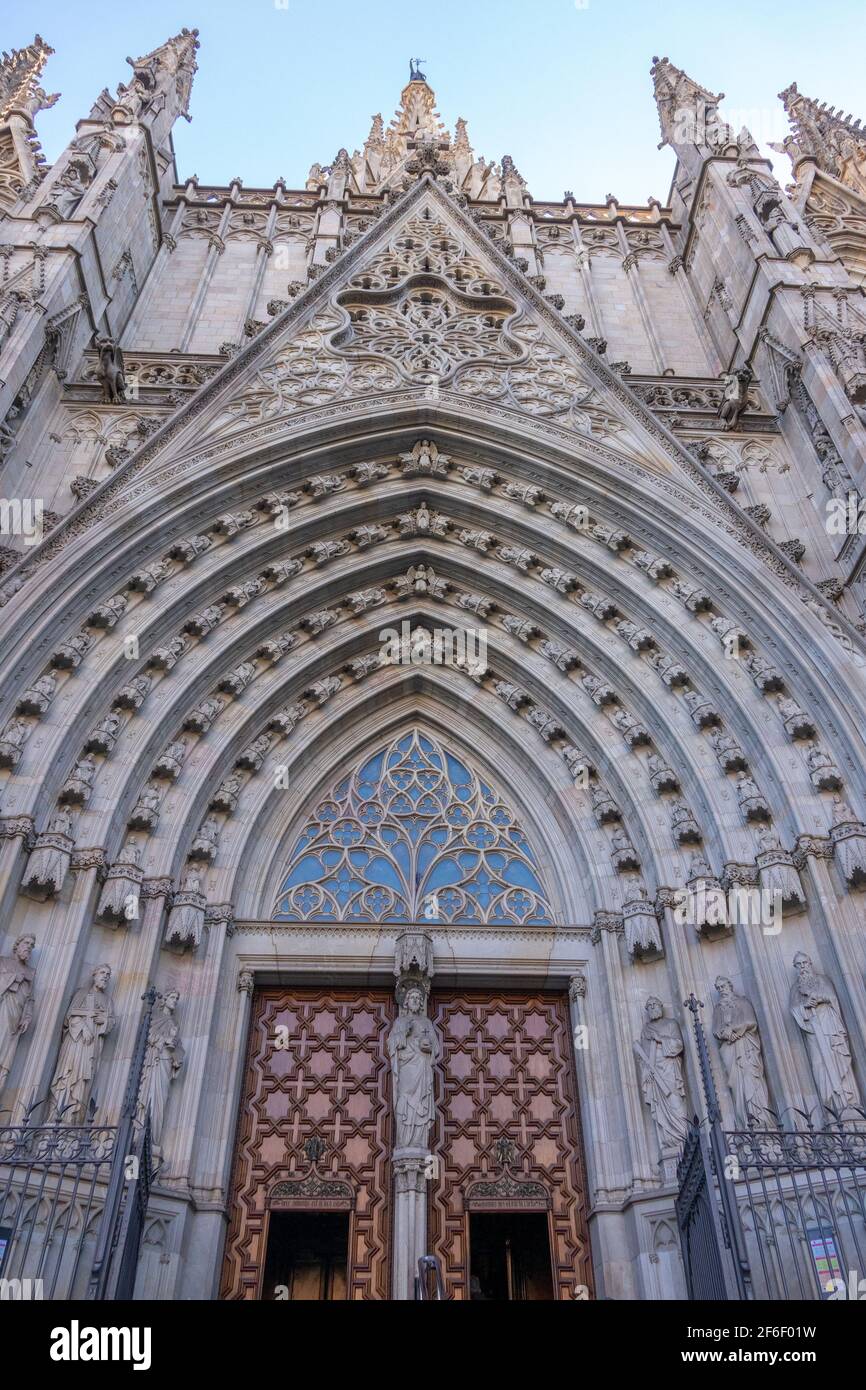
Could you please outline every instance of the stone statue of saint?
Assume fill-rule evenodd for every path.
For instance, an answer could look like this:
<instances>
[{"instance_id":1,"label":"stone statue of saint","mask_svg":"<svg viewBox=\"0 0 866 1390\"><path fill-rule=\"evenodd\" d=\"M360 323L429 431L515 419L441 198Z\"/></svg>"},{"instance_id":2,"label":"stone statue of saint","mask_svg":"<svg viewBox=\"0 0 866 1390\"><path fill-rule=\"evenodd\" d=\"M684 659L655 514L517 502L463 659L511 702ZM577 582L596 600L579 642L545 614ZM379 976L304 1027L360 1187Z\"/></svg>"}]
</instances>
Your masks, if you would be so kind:
<instances>
[{"instance_id":1,"label":"stone statue of saint","mask_svg":"<svg viewBox=\"0 0 866 1390\"><path fill-rule=\"evenodd\" d=\"M180 998L179 991L173 988L163 995L152 1016L144 1059L141 1084L136 1111L136 1123L142 1127L149 1108L152 1140L155 1145L160 1144L170 1085L180 1072L184 1062L184 1050L179 1039L179 1029L173 1015Z\"/></svg>"},{"instance_id":2,"label":"stone statue of saint","mask_svg":"<svg viewBox=\"0 0 866 1390\"><path fill-rule=\"evenodd\" d=\"M23 934L14 941L11 956L0 956L0 1093L12 1066L19 1039L27 1030L32 1020L33 1006L33 986L35 970L29 963L36 939L29 934Z\"/></svg>"},{"instance_id":3,"label":"stone statue of saint","mask_svg":"<svg viewBox=\"0 0 866 1390\"><path fill-rule=\"evenodd\" d=\"M712 1027L719 1044L738 1127L766 1130L778 1128L770 1106L757 1019L753 1006L747 998L735 994L732 983L728 978L721 976L714 982L720 996L714 1010Z\"/></svg>"},{"instance_id":4,"label":"stone statue of saint","mask_svg":"<svg viewBox=\"0 0 866 1390\"><path fill-rule=\"evenodd\" d=\"M396 1136L395 1148L426 1151L430 1128L434 1115L434 1065L440 1054L439 1041L433 1024L425 1012L425 994L419 986L409 985L399 1014L390 1031L387 1044L393 1077Z\"/></svg>"},{"instance_id":5,"label":"stone statue of saint","mask_svg":"<svg viewBox=\"0 0 866 1390\"><path fill-rule=\"evenodd\" d=\"M849 1040L836 992L827 978L815 972L811 959L806 953L798 952L793 962L797 977L791 989L790 1002L791 1013L804 1034L811 1067L819 1098L831 1115L841 1119L847 1109L861 1105L858 1087L853 1074Z\"/></svg>"},{"instance_id":6,"label":"stone statue of saint","mask_svg":"<svg viewBox=\"0 0 866 1390\"><path fill-rule=\"evenodd\" d=\"M642 1092L656 1126L661 1154L665 1157L677 1153L686 1139L688 1126L682 1061L684 1046L680 1028L675 1019L664 1019L664 1007L660 1000L651 996L645 1003L645 1021L639 1041L634 1043L634 1051L638 1060Z\"/></svg>"},{"instance_id":7,"label":"stone statue of saint","mask_svg":"<svg viewBox=\"0 0 866 1390\"><path fill-rule=\"evenodd\" d=\"M75 992L64 1020L59 1056L50 1089L52 1100L52 1123L81 1124L86 1122L88 1105L99 1064L105 1039L116 1023L108 985L111 975L110 967L104 963L93 970L90 985Z\"/></svg>"}]
</instances>

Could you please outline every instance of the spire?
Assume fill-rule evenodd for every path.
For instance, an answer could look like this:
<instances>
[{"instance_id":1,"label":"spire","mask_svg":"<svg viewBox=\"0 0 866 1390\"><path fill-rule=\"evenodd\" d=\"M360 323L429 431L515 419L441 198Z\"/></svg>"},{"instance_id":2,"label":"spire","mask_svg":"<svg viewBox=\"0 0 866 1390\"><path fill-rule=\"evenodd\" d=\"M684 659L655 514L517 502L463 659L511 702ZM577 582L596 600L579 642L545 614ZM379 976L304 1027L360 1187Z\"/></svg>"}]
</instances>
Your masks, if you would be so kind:
<instances>
[{"instance_id":1,"label":"spire","mask_svg":"<svg viewBox=\"0 0 866 1390\"><path fill-rule=\"evenodd\" d=\"M665 58L654 57L651 71L662 136L661 145L670 145L674 150L682 167L693 177L707 157L729 154L758 158L758 151L750 132L744 127L737 135L720 114L719 107L725 96L724 92L714 93L699 84Z\"/></svg>"},{"instance_id":2,"label":"spire","mask_svg":"<svg viewBox=\"0 0 866 1390\"><path fill-rule=\"evenodd\" d=\"M199 46L197 29L185 29L151 52L138 59L126 58L133 73L131 81L118 87L117 96L112 105L111 116L115 123L126 124L150 114L156 116L170 104L173 120L179 114L189 119L188 109L194 75L197 70L195 55Z\"/></svg>"},{"instance_id":3,"label":"spire","mask_svg":"<svg viewBox=\"0 0 866 1390\"><path fill-rule=\"evenodd\" d=\"M866 194L866 130L861 128L861 121L802 95L795 82L778 94L789 119L792 135L780 146L773 146L791 157L794 164L803 157L814 160L819 169L862 194Z\"/></svg>"},{"instance_id":4,"label":"spire","mask_svg":"<svg viewBox=\"0 0 866 1390\"><path fill-rule=\"evenodd\" d=\"M32 44L20 50L13 49L10 53L3 52L0 62L0 118L5 123L12 113L20 113L32 122L36 113L53 105L59 98L59 94L47 95L39 84L38 79L48 59L55 52L37 33Z\"/></svg>"},{"instance_id":5,"label":"spire","mask_svg":"<svg viewBox=\"0 0 866 1390\"><path fill-rule=\"evenodd\" d=\"M59 98L59 94L47 95L38 80L52 50L37 33L32 44L22 49L3 53L0 62L0 140L5 145L11 145L0 190L0 207L11 208L28 186L36 186L44 174L45 161L35 131L34 120L37 113L52 106Z\"/></svg>"},{"instance_id":6,"label":"spire","mask_svg":"<svg viewBox=\"0 0 866 1390\"><path fill-rule=\"evenodd\" d=\"M726 139L719 140L719 136L731 131L721 119L718 112L719 103L724 99L725 93L714 94L693 80L683 71L671 64L668 58L654 57L651 69L663 143L676 147L687 144L702 146L728 143Z\"/></svg>"}]
</instances>

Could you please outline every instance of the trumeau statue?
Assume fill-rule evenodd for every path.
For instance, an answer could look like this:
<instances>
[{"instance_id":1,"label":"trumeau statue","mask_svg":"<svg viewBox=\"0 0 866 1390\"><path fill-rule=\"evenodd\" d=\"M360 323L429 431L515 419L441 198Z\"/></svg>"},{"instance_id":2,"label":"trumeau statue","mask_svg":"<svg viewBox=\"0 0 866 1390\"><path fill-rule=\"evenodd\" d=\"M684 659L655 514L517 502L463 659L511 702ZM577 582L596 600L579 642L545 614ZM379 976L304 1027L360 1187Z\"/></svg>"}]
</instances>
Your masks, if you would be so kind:
<instances>
[{"instance_id":1,"label":"trumeau statue","mask_svg":"<svg viewBox=\"0 0 866 1390\"><path fill-rule=\"evenodd\" d=\"M101 964L92 971L90 986L75 991L64 1021L59 1056L51 1086L51 1118L54 1123L81 1124L86 1122L88 1106L102 1053L105 1038L113 1029L116 1021L108 988L111 972L109 965Z\"/></svg>"},{"instance_id":2,"label":"trumeau statue","mask_svg":"<svg viewBox=\"0 0 866 1390\"><path fill-rule=\"evenodd\" d=\"M393 1078L395 1124L395 1149L410 1149L426 1151L430 1129L434 1116L434 1066L440 1054L440 1046L434 1025L425 1012L426 1000L424 990L419 986L410 984L405 993L398 1017L392 1026L387 1043Z\"/></svg>"},{"instance_id":3,"label":"trumeau statue","mask_svg":"<svg viewBox=\"0 0 866 1390\"><path fill-rule=\"evenodd\" d=\"M180 996L177 988L171 988L159 1000L151 1019L143 1066L141 1083L136 1112L136 1124L142 1127L149 1108L152 1142L157 1146L161 1139L170 1086L182 1069L185 1056L174 1015Z\"/></svg>"},{"instance_id":4,"label":"trumeau statue","mask_svg":"<svg viewBox=\"0 0 866 1390\"><path fill-rule=\"evenodd\" d=\"M680 1027L674 1019L664 1019L664 1007L660 1000L651 996L645 1003L645 1021L639 1041L633 1044L638 1062L642 1092L655 1124L662 1158L678 1154L686 1138L688 1127L682 1062L684 1046Z\"/></svg>"},{"instance_id":5,"label":"trumeau statue","mask_svg":"<svg viewBox=\"0 0 866 1390\"><path fill-rule=\"evenodd\" d=\"M0 1094L11 1069L20 1037L27 1031L32 1020L33 1008L33 988L35 969L29 963L36 939L30 934L23 934L14 942L11 956L0 956Z\"/></svg>"},{"instance_id":6,"label":"trumeau statue","mask_svg":"<svg viewBox=\"0 0 866 1390\"><path fill-rule=\"evenodd\" d=\"M713 1013L713 1032L718 1042L734 1107L737 1126L743 1128L776 1129L776 1120L770 1108L759 1029L754 1008L748 999L735 993L731 980L720 975L714 983L720 996Z\"/></svg>"},{"instance_id":7,"label":"trumeau statue","mask_svg":"<svg viewBox=\"0 0 866 1390\"><path fill-rule=\"evenodd\" d=\"M827 978L815 972L811 959L806 953L798 952L793 962L797 978L791 989L790 1002L791 1013L804 1034L812 1072L820 1100L831 1115L842 1119L846 1111L861 1105L859 1090L853 1072L849 1039L835 990Z\"/></svg>"}]
</instances>

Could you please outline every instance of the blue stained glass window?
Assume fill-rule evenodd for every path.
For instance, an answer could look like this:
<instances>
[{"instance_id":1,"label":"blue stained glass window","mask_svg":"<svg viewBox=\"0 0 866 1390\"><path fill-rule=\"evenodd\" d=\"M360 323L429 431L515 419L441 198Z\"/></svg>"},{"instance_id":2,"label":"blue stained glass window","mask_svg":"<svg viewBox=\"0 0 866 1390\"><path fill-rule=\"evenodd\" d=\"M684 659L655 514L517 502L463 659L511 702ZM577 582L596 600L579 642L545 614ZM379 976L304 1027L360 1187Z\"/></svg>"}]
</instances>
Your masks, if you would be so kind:
<instances>
[{"instance_id":1,"label":"blue stained glass window","mask_svg":"<svg viewBox=\"0 0 866 1390\"><path fill-rule=\"evenodd\" d=\"M384 747L322 799L297 838L273 912L278 920L398 923L421 921L497 925L552 925L553 914L532 849L514 815L495 790L432 737L416 729Z\"/></svg>"}]
</instances>

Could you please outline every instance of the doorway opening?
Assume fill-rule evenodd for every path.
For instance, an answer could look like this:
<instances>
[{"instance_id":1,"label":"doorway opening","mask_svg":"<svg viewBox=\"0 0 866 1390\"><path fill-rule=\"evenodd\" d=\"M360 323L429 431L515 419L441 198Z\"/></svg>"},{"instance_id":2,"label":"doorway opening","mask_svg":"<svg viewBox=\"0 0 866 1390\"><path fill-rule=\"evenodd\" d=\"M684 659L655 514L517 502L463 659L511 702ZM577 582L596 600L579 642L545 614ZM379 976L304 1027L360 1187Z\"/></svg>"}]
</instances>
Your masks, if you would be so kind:
<instances>
[{"instance_id":1,"label":"doorway opening","mask_svg":"<svg viewBox=\"0 0 866 1390\"><path fill-rule=\"evenodd\" d=\"M470 1299L481 1301L541 1301L554 1299L548 1219L546 1212L474 1212L469 1215L470 1237Z\"/></svg>"},{"instance_id":2,"label":"doorway opening","mask_svg":"<svg viewBox=\"0 0 866 1390\"><path fill-rule=\"evenodd\" d=\"M342 1301L347 1299L347 1273L350 1213L346 1212L272 1212L270 1218L265 1268L261 1296L263 1300L320 1301Z\"/></svg>"}]
</instances>

